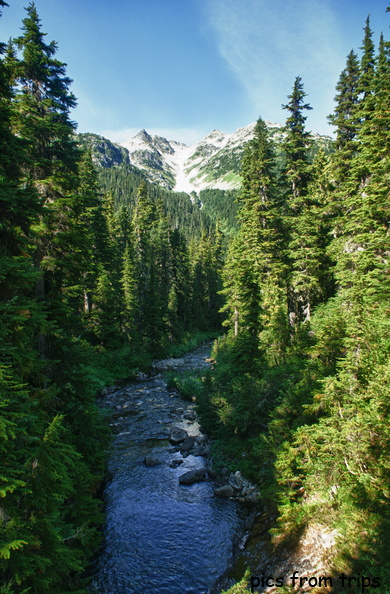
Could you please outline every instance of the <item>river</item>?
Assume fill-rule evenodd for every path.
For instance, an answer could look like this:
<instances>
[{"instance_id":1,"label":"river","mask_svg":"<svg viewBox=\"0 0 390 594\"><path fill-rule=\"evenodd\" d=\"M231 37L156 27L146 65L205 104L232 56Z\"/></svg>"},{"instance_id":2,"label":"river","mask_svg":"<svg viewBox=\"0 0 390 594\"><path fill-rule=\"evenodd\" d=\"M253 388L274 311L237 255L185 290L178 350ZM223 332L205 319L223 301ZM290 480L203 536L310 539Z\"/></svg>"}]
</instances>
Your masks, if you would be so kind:
<instances>
[{"instance_id":1,"label":"river","mask_svg":"<svg viewBox=\"0 0 390 594\"><path fill-rule=\"evenodd\" d=\"M189 470L206 467L206 458L199 455L183 454L168 441L173 426L185 429L189 435L200 436L199 422L185 418L193 416L194 404L184 400L176 393L168 390L161 372L173 366L180 371L206 367L211 345L203 345L180 359L159 361L156 375L110 391L101 400L101 405L109 409L114 435L109 457L109 474L111 479L105 489L106 519L104 531L104 545L97 561L90 591L95 594L206 594L220 575L224 573L232 558L234 537L242 529L245 513L236 501L213 496L213 482L209 479L188 486L179 484L179 477ZM151 465L145 465L145 458Z\"/></svg>"}]
</instances>

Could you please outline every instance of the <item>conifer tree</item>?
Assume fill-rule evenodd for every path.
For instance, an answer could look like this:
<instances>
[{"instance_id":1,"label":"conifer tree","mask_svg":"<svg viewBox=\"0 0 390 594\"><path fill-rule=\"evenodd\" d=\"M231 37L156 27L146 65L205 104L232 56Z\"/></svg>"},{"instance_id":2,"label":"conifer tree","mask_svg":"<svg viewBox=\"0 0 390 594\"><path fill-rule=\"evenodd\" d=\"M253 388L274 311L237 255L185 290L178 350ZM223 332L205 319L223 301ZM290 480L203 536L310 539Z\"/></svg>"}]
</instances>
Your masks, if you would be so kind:
<instances>
[{"instance_id":1,"label":"conifer tree","mask_svg":"<svg viewBox=\"0 0 390 594\"><path fill-rule=\"evenodd\" d=\"M365 96L359 107L361 122L358 138L359 143L352 160L348 177L341 186L345 193L343 208L342 230L332 243L331 251L337 262L335 269L340 287L347 288L362 282L361 288L365 287L363 293L367 293L367 280L375 276L374 269L378 272L382 269L387 223L386 191L383 181L387 177L388 158L386 148L388 140L387 124L388 120L388 94L389 58L388 46L381 40L380 50L375 71L371 72L371 58L366 60L369 64L367 71L370 75L364 79L371 84L365 83ZM369 42L372 32L366 31L366 55L371 56L372 50ZM383 228L384 234L380 233Z\"/></svg>"},{"instance_id":2,"label":"conifer tree","mask_svg":"<svg viewBox=\"0 0 390 594\"><path fill-rule=\"evenodd\" d=\"M222 304L220 298L217 293L222 288L221 283L221 277L220 240L218 236L207 232L204 228L200 240L192 243L190 247L190 259L192 266L192 308L193 328L204 330L209 330L219 326L220 320L218 312Z\"/></svg>"},{"instance_id":3,"label":"conifer tree","mask_svg":"<svg viewBox=\"0 0 390 594\"><path fill-rule=\"evenodd\" d=\"M384 459L388 457L389 443L387 428L389 411L385 402L388 397L387 385L382 382L382 390L378 390L378 382L387 377L390 346L388 327L388 298L390 287L388 277L388 243L390 214L388 201L389 157L389 46L381 40L374 73L372 69L372 55L371 34L367 21L362 67L361 95L358 110L360 120L354 149L349 162L349 169L339 180L338 193L344 192L338 220L338 232L334 234L329 250L334 262L334 272L338 289L336 296L317 312L314 327L319 329L315 350L323 358L326 352L331 355L322 371L327 377L322 382L322 388L308 408L321 418L317 424L301 427L296 435L295 454L301 461L295 468L296 475L303 471L306 477L305 485L309 492L327 492L330 484L337 484L343 492L342 497L336 496L331 507L344 517L348 515L355 534L373 514L386 527L389 522L388 512L383 503L383 495L388 489L388 481L382 482L388 468ZM380 533L372 524L368 531L376 544L373 553L380 560L386 545ZM362 538L358 544L363 550L371 547L369 540ZM353 533L342 530L346 545ZM302 460L310 451L311 462L305 464ZM363 64L368 66L364 73Z\"/></svg>"},{"instance_id":4,"label":"conifer tree","mask_svg":"<svg viewBox=\"0 0 390 594\"><path fill-rule=\"evenodd\" d=\"M37 423L37 412L26 388L26 382L40 376L40 365L35 346L34 335L43 322L44 315L31 295L37 277L31 265L29 227L41 211L35 192L28 184L23 188L21 169L26 160L23 144L13 133L11 127L11 104L12 92L10 75L2 57L5 49L4 44L0 44L0 271L0 313L2 321L0 332L0 492L2 500L1 512L2 520L0 530L0 574L2 583L5 589L13 576L7 560L17 552L23 550L29 542L17 527L21 511L16 509L16 505L28 495L29 489L23 467L33 442L31 434ZM2 0L0 6L8 6Z\"/></svg>"},{"instance_id":5,"label":"conifer tree","mask_svg":"<svg viewBox=\"0 0 390 594\"><path fill-rule=\"evenodd\" d=\"M310 213L310 199L308 195L308 187L311 177L311 167L309 161L310 134L305 130L306 116L303 115L303 111L312 109L310 105L304 102L306 94L303 89L303 84L300 77L295 78L292 94L288 96L290 102L282 107L290 113L286 121L286 137L283 143L283 148L286 165L286 177L289 185L286 223L290 237L288 253L291 273L288 282L289 303L288 308L289 323L293 334L297 331L300 322L310 319L311 306L309 293L306 289L305 283L302 279L307 273L306 255L310 249L310 245L306 245L305 231L309 225L315 224L312 220L314 213ZM310 238L309 243L314 241Z\"/></svg>"},{"instance_id":6,"label":"conifer tree","mask_svg":"<svg viewBox=\"0 0 390 594\"><path fill-rule=\"evenodd\" d=\"M146 290L144 316L144 326L143 330L148 346L153 356L160 356L163 352L163 346L166 340L166 335L168 327L168 322L169 298L172 279L171 258L171 250L167 220L160 204L158 204L156 210L156 219L150 233L150 244L149 279Z\"/></svg>"},{"instance_id":7,"label":"conifer tree","mask_svg":"<svg viewBox=\"0 0 390 594\"><path fill-rule=\"evenodd\" d=\"M360 73L358 89L361 96L361 101L364 101L367 96L371 94L371 85L375 67L375 47L372 38L372 31L370 25L370 19L368 15L365 23L363 44L361 48L363 51L362 57L360 63Z\"/></svg>"},{"instance_id":8,"label":"conifer tree","mask_svg":"<svg viewBox=\"0 0 390 594\"><path fill-rule=\"evenodd\" d=\"M183 331L188 331L191 326L191 314L192 288L190 274L190 264L187 243L177 228L170 233L170 240L172 264L172 279L169 300L169 331L171 340L178 339Z\"/></svg>"},{"instance_id":9,"label":"conifer tree","mask_svg":"<svg viewBox=\"0 0 390 594\"><path fill-rule=\"evenodd\" d=\"M80 308L84 318L88 318L92 312L94 293L99 271L105 260L105 248L107 241L107 230L103 213L102 202L97 179L97 173L93 165L90 153L84 152L79 164L78 179L78 199L80 203L80 212L77 216L78 229L75 239L79 245L79 257L82 262L81 271L81 287L82 293L81 297L83 304Z\"/></svg>"},{"instance_id":10,"label":"conifer tree","mask_svg":"<svg viewBox=\"0 0 390 594\"><path fill-rule=\"evenodd\" d=\"M302 322L308 322L311 318L313 308L321 301L330 296L332 289L332 282L328 271L330 263L326 253L326 248L328 243L329 221L324 206L328 203L330 190L329 175L329 161L321 150L317 155L312 167L312 179L308 184L305 197L301 199L300 211L291 220L291 226L289 246L289 253L291 264L291 270L289 276L290 291L293 293L295 302L298 307L295 319Z\"/></svg>"},{"instance_id":11,"label":"conifer tree","mask_svg":"<svg viewBox=\"0 0 390 594\"><path fill-rule=\"evenodd\" d=\"M155 207L148 196L146 184L142 182L138 189L137 200L133 215L132 225L134 236L134 240L135 260L136 264L135 273L137 280L137 293L138 309L136 323L138 333L142 336L145 325L145 305L147 298L147 293L149 288L151 268L151 241L150 237L151 229L156 220Z\"/></svg>"},{"instance_id":12,"label":"conifer tree","mask_svg":"<svg viewBox=\"0 0 390 594\"><path fill-rule=\"evenodd\" d=\"M137 282L135 277L136 263L135 264L134 248L131 241L131 235L127 241L123 256L123 262L121 283L123 292L122 330L123 333L129 341L135 338L135 321L137 310Z\"/></svg>"},{"instance_id":13,"label":"conifer tree","mask_svg":"<svg viewBox=\"0 0 390 594\"><path fill-rule=\"evenodd\" d=\"M241 325L241 315L243 311L243 307L241 285L242 280L241 265L243 248L243 239L242 234L238 233L230 240L222 273L223 287L221 294L225 296L225 303L220 311L226 315L223 325L228 327L237 339Z\"/></svg>"},{"instance_id":14,"label":"conifer tree","mask_svg":"<svg viewBox=\"0 0 390 594\"><path fill-rule=\"evenodd\" d=\"M306 95L303 89L302 79L298 76L295 80L292 92L288 97L289 103L281 106L289 112L285 127L286 135L283 145L283 149L286 162L286 171L287 179L291 189L290 203L292 211L299 211L300 204L299 197L305 194L307 184L310 178L310 169L308 157L308 150L310 143L310 135L305 129L305 122L307 117L303 115L303 110L311 110L312 108L309 104L304 102Z\"/></svg>"},{"instance_id":15,"label":"conifer tree","mask_svg":"<svg viewBox=\"0 0 390 594\"><path fill-rule=\"evenodd\" d=\"M70 311L79 318L80 290L79 286L85 260L73 257L83 253L75 233L80 233L79 241L88 238L88 225L84 219L91 204L83 192L78 192L77 152L73 139L74 128L67 115L74 98L66 93L68 81L64 75L63 65L52 58L55 47L44 44L35 7L30 4L24 24L24 34L19 40L22 56L20 63L9 51L5 65L0 63L0 108L3 112L1 141L7 141L0 157L0 175L1 226L5 241L1 245L0 308L6 315L0 333L0 394L0 427L2 515L0 542L2 583L12 592L27 591L52 592L77 586L75 577L86 565L86 556L96 544L98 501L92 496L97 470L101 471L103 459L97 448L98 417L89 388L83 389L84 376L80 369L77 348L71 348L73 323L69 325ZM17 86L13 94L10 90L11 82ZM51 359L47 339L50 335Z\"/></svg>"},{"instance_id":16,"label":"conifer tree","mask_svg":"<svg viewBox=\"0 0 390 594\"><path fill-rule=\"evenodd\" d=\"M284 228L282 218L283 203L279 197L275 174L275 164L273 151L268 135L268 131L263 119L258 119L253 138L248 144L244 155L242 171L243 181L243 189L239 199L239 232L227 259L224 292L228 298L224 310L228 312L236 337L242 331L255 350L261 345L264 350L270 353L270 357L278 360L282 357L286 347L286 315L287 311L286 294L286 262L284 249Z\"/></svg>"},{"instance_id":17,"label":"conifer tree","mask_svg":"<svg viewBox=\"0 0 390 594\"><path fill-rule=\"evenodd\" d=\"M73 136L75 125L69 118L70 109L76 105L75 97L68 89L72 81L65 74L66 65L54 58L58 46L54 41L46 45L40 26L40 22L34 2L27 7L27 16L23 21L23 34L14 41L23 56L16 62L14 76L20 88L15 98L15 107L14 128L18 135L25 140L29 148L29 164L26 168L26 176L34 182L46 207L54 201L65 200L67 192L74 187L76 167L78 152ZM68 209L68 205L64 201L63 208Z\"/></svg>"},{"instance_id":18,"label":"conifer tree","mask_svg":"<svg viewBox=\"0 0 390 594\"><path fill-rule=\"evenodd\" d=\"M337 166L340 171L339 177L344 177L348 171L349 163L356 149L356 138L359 128L359 123L357 113L357 108L359 101L359 82L360 70L358 58L355 52L351 50L347 57L346 67L342 72L336 87L337 93L335 97L336 106L333 114L328 117L330 123L336 127L336 138L335 142L336 156L334 162L337 158Z\"/></svg>"},{"instance_id":19,"label":"conifer tree","mask_svg":"<svg viewBox=\"0 0 390 594\"><path fill-rule=\"evenodd\" d=\"M13 128L18 137L22 139L28 149L29 159L24 165L24 175L28 184L32 184L38 195L43 208L39 223L35 227L35 266L40 272L35 291L37 298L49 308L53 322L58 315L62 318L63 312L55 308L64 278L73 264L73 245L72 228L75 215L74 193L77 186L77 162L79 155L73 136L75 125L69 118L69 110L75 106L75 98L68 90L71 81L65 74L65 64L53 58L57 49L56 42L46 44L35 5L31 3L27 9L27 15L23 22L23 34L14 41L21 54L21 59L14 62L12 75L17 89L14 100L13 119ZM39 339L41 357L48 359L49 347L47 337L40 333Z\"/></svg>"}]
</instances>

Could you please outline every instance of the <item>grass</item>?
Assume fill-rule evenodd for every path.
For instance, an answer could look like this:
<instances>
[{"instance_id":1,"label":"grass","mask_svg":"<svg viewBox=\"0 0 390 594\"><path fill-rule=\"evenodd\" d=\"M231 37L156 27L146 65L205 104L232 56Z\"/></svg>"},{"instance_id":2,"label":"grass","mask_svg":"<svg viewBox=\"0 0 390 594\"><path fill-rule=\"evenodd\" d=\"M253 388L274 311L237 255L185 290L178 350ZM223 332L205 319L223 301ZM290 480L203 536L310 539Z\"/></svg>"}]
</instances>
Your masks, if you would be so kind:
<instances>
[{"instance_id":1,"label":"grass","mask_svg":"<svg viewBox=\"0 0 390 594\"><path fill-rule=\"evenodd\" d=\"M219 336L220 332L214 330L210 332L203 331L199 331L192 333L189 332L185 334L180 342L176 344L172 344L168 346L166 352L166 356L169 357L178 358L191 351L204 342L215 339Z\"/></svg>"},{"instance_id":2,"label":"grass","mask_svg":"<svg viewBox=\"0 0 390 594\"><path fill-rule=\"evenodd\" d=\"M103 349L97 350L86 342L83 346L83 355L80 359L80 368L88 379L88 382L92 390L96 393L106 386L112 385L118 382L135 379L136 374L140 371L146 371L151 367L152 361L151 357L146 353L134 348L132 345L124 345L119 348L112 350Z\"/></svg>"},{"instance_id":3,"label":"grass","mask_svg":"<svg viewBox=\"0 0 390 594\"><path fill-rule=\"evenodd\" d=\"M167 372L164 376L168 388L176 388L184 399L190 401L195 401L203 389L201 373L202 375L203 370L197 371L189 371L180 373L175 371Z\"/></svg>"}]
</instances>

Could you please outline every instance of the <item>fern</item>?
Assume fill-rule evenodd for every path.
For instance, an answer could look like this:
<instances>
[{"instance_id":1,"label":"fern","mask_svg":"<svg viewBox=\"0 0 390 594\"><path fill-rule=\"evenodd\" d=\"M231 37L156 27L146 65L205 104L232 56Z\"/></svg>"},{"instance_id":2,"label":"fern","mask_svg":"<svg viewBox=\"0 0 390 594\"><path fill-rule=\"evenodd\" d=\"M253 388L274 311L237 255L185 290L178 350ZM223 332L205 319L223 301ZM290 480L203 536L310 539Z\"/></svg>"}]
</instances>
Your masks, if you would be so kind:
<instances>
[{"instance_id":1,"label":"fern","mask_svg":"<svg viewBox=\"0 0 390 594\"><path fill-rule=\"evenodd\" d=\"M29 543L23 540L14 540L0 549L0 557L4 559L9 559L11 555L11 551L13 550L17 550L21 548L25 545Z\"/></svg>"}]
</instances>

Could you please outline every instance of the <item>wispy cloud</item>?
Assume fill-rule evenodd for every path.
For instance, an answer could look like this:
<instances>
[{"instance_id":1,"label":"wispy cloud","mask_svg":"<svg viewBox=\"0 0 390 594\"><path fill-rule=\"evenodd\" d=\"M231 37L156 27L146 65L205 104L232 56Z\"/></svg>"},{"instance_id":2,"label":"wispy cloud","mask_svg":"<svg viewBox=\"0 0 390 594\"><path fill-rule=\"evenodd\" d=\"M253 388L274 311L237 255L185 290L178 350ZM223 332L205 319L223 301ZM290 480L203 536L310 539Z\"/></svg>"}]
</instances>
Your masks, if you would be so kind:
<instances>
[{"instance_id":1,"label":"wispy cloud","mask_svg":"<svg viewBox=\"0 0 390 594\"><path fill-rule=\"evenodd\" d=\"M309 98L313 106L327 113L331 111L335 84L342 66L339 39L341 34L335 16L325 0L208 0L208 19L215 33L219 51L246 90L248 96L263 117L271 119L279 116L281 103L285 103L296 76L302 76L307 93L313 90L316 94Z\"/></svg>"}]
</instances>

